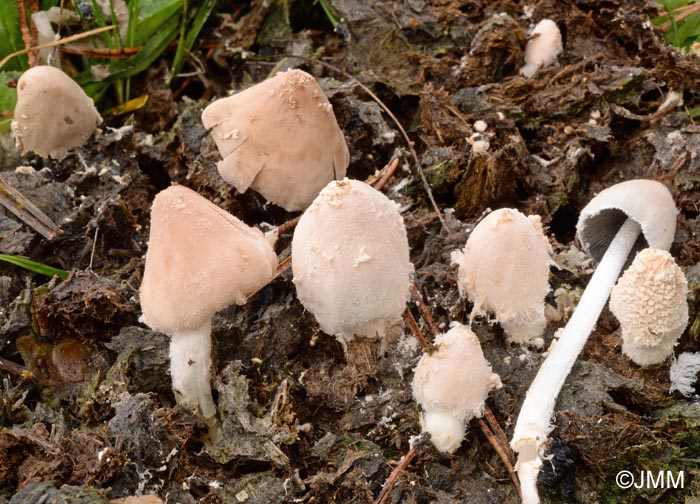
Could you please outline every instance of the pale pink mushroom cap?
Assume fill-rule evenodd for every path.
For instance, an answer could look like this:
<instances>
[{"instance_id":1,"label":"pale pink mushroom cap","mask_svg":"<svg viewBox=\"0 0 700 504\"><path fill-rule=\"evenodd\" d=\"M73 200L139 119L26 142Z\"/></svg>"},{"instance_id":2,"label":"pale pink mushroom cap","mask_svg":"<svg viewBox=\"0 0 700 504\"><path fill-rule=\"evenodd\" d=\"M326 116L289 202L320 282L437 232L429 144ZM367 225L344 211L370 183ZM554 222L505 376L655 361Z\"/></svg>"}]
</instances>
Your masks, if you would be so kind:
<instances>
[{"instance_id":1,"label":"pale pink mushroom cap","mask_svg":"<svg viewBox=\"0 0 700 504\"><path fill-rule=\"evenodd\" d=\"M349 152L344 136L337 123L331 105L313 77L304 71L292 69L281 73L234 95L215 101L204 110L202 118L205 128L212 128L212 134L223 160L217 164L222 178L244 193L249 187L261 194L265 199L290 211L304 210L330 181L342 179L345 175L349 160Z\"/></svg>"},{"instance_id":2,"label":"pale pink mushroom cap","mask_svg":"<svg viewBox=\"0 0 700 504\"><path fill-rule=\"evenodd\" d=\"M610 299L610 309L620 322L623 341L622 352L637 364L644 366L659 364L673 353L673 348L684 331L688 322L687 281L682 271L668 252L656 249L644 249L636 255L635 259L613 288Z\"/></svg>"},{"instance_id":3,"label":"pale pink mushroom cap","mask_svg":"<svg viewBox=\"0 0 700 504\"><path fill-rule=\"evenodd\" d=\"M510 341L522 343L541 335L545 329L544 300L550 289L548 280L551 248L542 230L539 216L527 217L517 210L505 208L494 211L483 219L470 234L463 252L453 252L452 263L458 265L458 287L461 294L466 294L474 304L473 314L492 312L507 334Z\"/></svg>"},{"instance_id":4,"label":"pale pink mushroom cap","mask_svg":"<svg viewBox=\"0 0 700 504\"><path fill-rule=\"evenodd\" d=\"M44 158L49 156L59 160L63 159L71 149L84 145L102 123L102 119L93 102L78 84L62 71L57 68L49 66L37 66L25 71L17 82L17 101L11 128L16 140L16 147L22 154L32 151Z\"/></svg>"},{"instance_id":5,"label":"pale pink mushroom cap","mask_svg":"<svg viewBox=\"0 0 700 504\"><path fill-rule=\"evenodd\" d=\"M218 207L197 193L183 186L172 186L156 195L151 210L151 226L144 275L140 290L141 305L145 322L153 329L168 333L199 328L218 311L232 304L244 304L247 295L267 284L273 277L277 264L277 257L262 232L247 225Z\"/></svg>"},{"instance_id":6,"label":"pale pink mushroom cap","mask_svg":"<svg viewBox=\"0 0 700 504\"><path fill-rule=\"evenodd\" d=\"M415 370L412 384L413 396L425 411L422 420L424 430L430 432L432 441L439 450L451 453L459 447L464 436L466 425L471 418L483 415L485 401L491 389L500 387L500 379L493 371L484 356L478 339L468 327L455 323L447 333L438 336L435 341L437 349L423 354Z\"/></svg>"},{"instance_id":7,"label":"pale pink mushroom cap","mask_svg":"<svg viewBox=\"0 0 700 504\"><path fill-rule=\"evenodd\" d=\"M382 336L390 325L400 322L408 297L413 266L410 262L407 236L403 220L395 203L370 186L360 181L346 179L330 183L318 196L302 216L295 230L292 245L292 267L297 296L307 310L313 313L322 330L328 334L349 337L353 335Z\"/></svg>"}]
</instances>

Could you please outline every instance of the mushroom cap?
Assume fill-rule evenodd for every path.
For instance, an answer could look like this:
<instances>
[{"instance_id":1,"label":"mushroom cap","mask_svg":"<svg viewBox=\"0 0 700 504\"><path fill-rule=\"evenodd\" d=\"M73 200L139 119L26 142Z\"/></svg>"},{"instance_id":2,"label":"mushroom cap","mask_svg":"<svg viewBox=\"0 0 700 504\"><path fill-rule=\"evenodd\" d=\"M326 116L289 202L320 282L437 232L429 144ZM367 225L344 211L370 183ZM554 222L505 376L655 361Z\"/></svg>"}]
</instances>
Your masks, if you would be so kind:
<instances>
[{"instance_id":1,"label":"mushroom cap","mask_svg":"<svg viewBox=\"0 0 700 504\"><path fill-rule=\"evenodd\" d=\"M292 268L297 296L306 309L313 313L322 330L329 334L382 336L388 327L400 321L410 293L410 281L413 267L409 259L409 247L404 223L396 204L374 188L360 181L346 179L329 183L304 213L295 229L292 244Z\"/></svg>"},{"instance_id":2,"label":"mushroom cap","mask_svg":"<svg viewBox=\"0 0 700 504\"><path fill-rule=\"evenodd\" d=\"M545 328L544 301L550 289L548 281L551 247L543 232L539 216L527 217L517 210L505 208L492 212L481 221L470 234L463 252L453 252L452 263L458 265L458 289L463 296L465 292L474 304L474 313L479 313L483 310L495 313L496 318L506 331L512 341L523 342L541 335Z\"/></svg>"},{"instance_id":3,"label":"mushroom cap","mask_svg":"<svg viewBox=\"0 0 700 504\"><path fill-rule=\"evenodd\" d=\"M623 352L639 365L648 365L660 363L671 354L678 339L683 333L688 322L687 281L684 274L671 255L667 251L649 248L640 251L612 290L609 305L612 312L620 322L623 341Z\"/></svg>"},{"instance_id":4,"label":"mushroom cap","mask_svg":"<svg viewBox=\"0 0 700 504\"><path fill-rule=\"evenodd\" d=\"M349 161L349 152L345 139L333 113L332 107L313 76L300 70L293 69L281 73L234 95L215 101L203 111L202 120L206 128L212 128L212 134L223 160L217 164L222 178L244 193L249 187L261 194L265 199L290 211L304 210L330 181L344 178Z\"/></svg>"},{"instance_id":5,"label":"mushroom cap","mask_svg":"<svg viewBox=\"0 0 700 504\"><path fill-rule=\"evenodd\" d=\"M47 66L36 66L23 73L17 84L17 101L11 128L16 140L16 147L23 155L31 150L43 158L50 156L59 160L63 159L71 149L84 145L103 121L95 106L93 101L74 80L58 68Z\"/></svg>"},{"instance_id":6,"label":"mushroom cap","mask_svg":"<svg viewBox=\"0 0 700 504\"><path fill-rule=\"evenodd\" d=\"M167 333L195 329L203 325L218 311L232 304L244 304L247 296L266 284L272 279L278 263L274 250L260 231L247 225L215 205L191 189L176 185L161 191L154 199L151 211L151 226L144 273L140 291L140 300L145 323L155 330Z\"/></svg>"},{"instance_id":7,"label":"mushroom cap","mask_svg":"<svg viewBox=\"0 0 700 504\"><path fill-rule=\"evenodd\" d=\"M423 354L415 369L412 384L413 396L426 413L444 413L462 422L467 422L474 417L480 417L483 413L485 401L491 388L500 387L500 379L493 373L490 365L484 357L478 338L468 327L454 322L449 332L436 336L435 343L436 349Z\"/></svg>"},{"instance_id":8,"label":"mushroom cap","mask_svg":"<svg viewBox=\"0 0 700 504\"><path fill-rule=\"evenodd\" d=\"M587 252L597 261L601 260L613 238L627 218L634 220L641 226L642 233L633 247L630 257L643 248L649 247L668 251L672 243L675 234L677 210L671 194L663 184L654 180L637 179L619 183L605 189L593 198L581 211L577 225L577 237L583 248Z\"/></svg>"}]
</instances>

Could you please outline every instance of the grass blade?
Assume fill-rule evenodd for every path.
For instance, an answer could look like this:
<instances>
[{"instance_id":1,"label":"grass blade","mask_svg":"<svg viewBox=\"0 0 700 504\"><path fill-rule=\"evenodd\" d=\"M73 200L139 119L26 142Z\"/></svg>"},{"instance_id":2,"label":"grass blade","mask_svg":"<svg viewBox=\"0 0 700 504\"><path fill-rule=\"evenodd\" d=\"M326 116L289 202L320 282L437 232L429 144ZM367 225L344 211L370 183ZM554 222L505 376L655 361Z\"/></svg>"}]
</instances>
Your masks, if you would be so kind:
<instances>
[{"instance_id":1,"label":"grass blade","mask_svg":"<svg viewBox=\"0 0 700 504\"><path fill-rule=\"evenodd\" d=\"M190 51L216 4L216 0L205 0L199 8L191 27L184 41L184 48L179 44L172 67L171 74L171 79L176 77L180 72L184 63L184 56Z\"/></svg>"},{"instance_id":2,"label":"grass blade","mask_svg":"<svg viewBox=\"0 0 700 504\"><path fill-rule=\"evenodd\" d=\"M64 270L33 261L23 256L0 254L0 260L20 267L30 271L50 277L57 276L64 280L68 277L69 273Z\"/></svg>"}]
</instances>

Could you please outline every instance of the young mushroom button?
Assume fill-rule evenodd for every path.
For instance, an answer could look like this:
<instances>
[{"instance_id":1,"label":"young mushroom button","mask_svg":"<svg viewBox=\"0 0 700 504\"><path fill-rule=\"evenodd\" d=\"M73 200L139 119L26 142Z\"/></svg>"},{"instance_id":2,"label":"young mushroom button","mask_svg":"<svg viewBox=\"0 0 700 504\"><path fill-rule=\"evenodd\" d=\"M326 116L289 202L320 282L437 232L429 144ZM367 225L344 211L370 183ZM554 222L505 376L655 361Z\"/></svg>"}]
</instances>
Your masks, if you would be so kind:
<instances>
[{"instance_id":1,"label":"young mushroom button","mask_svg":"<svg viewBox=\"0 0 700 504\"><path fill-rule=\"evenodd\" d=\"M521 484L524 504L540 502L536 485L538 473L541 467L548 435L552 428L551 419L558 394L606 303L611 290L631 253L644 247L668 250L674 238L677 211L670 192L659 182L639 179L619 183L600 192L581 212L577 226L577 236L583 247L599 264L586 287L576 308L557 343L545 360L528 390L515 426L511 445L518 454L517 470Z\"/></svg>"},{"instance_id":2,"label":"young mushroom button","mask_svg":"<svg viewBox=\"0 0 700 504\"><path fill-rule=\"evenodd\" d=\"M415 370L412 385L413 396L424 410L421 420L423 430L431 434L431 441L440 452L452 453L458 449L464 437L467 424L472 418L482 416L486 399L491 389L501 387L500 377L492 372L490 364L485 359L478 339L468 327L455 323L449 331L436 337L434 349L423 354Z\"/></svg>"},{"instance_id":3,"label":"young mushroom button","mask_svg":"<svg viewBox=\"0 0 700 504\"><path fill-rule=\"evenodd\" d=\"M551 247L543 233L539 216L527 217L515 209L504 209L495 210L481 221L470 234L463 252L452 252L452 263L458 265L458 286L461 295L466 294L474 304L471 317L484 311L493 312L508 336L509 342L524 343L543 334L546 323L544 313L545 297L550 289L548 281Z\"/></svg>"},{"instance_id":4,"label":"young mushroom button","mask_svg":"<svg viewBox=\"0 0 700 504\"><path fill-rule=\"evenodd\" d=\"M172 186L157 195L151 208L151 226L143 279L140 289L140 299L144 322L153 329L168 334L171 338L170 352L172 385L177 402L209 419L216 414L210 386L211 350L211 318L218 311L232 304L244 304L246 296L268 283L273 277L277 264L277 257L262 232L247 225L191 190L182 186Z\"/></svg>"},{"instance_id":5,"label":"young mushroom button","mask_svg":"<svg viewBox=\"0 0 700 504\"><path fill-rule=\"evenodd\" d=\"M525 64L520 70L520 74L527 78L535 74L540 68L544 68L556 64L558 55L562 52L563 48L561 33L556 23L549 19L542 19L534 28L531 34L525 50Z\"/></svg>"},{"instance_id":6,"label":"young mushroom button","mask_svg":"<svg viewBox=\"0 0 700 504\"><path fill-rule=\"evenodd\" d=\"M389 327L400 322L410 293L410 281L413 269L409 259L408 242L403 220L395 203L370 186L360 181L346 179L329 183L302 216L295 230L292 243L292 267L297 296L306 309L313 313L322 330L341 339L351 339L353 335L372 337L383 336Z\"/></svg>"},{"instance_id":7,"label":"young mushroom button","mask_svg":"<svg viewBox=\"0 0 700 504\"><path fill-rule=\"evenodd\" d=\"M16 148L23 154L31 150L43 158L51 157L60 160L66 156L69 150L84 145L102 123L102 119L93 103L80 86L61 70L48 66L37 66L26 71L19 79L17 85L17 99L11 129L16 141Z\"/></svg>"},{"instance_id":8,"label":"young mushroom button","mask_svg":"<svg viewBox=\"0 0 700 504\"><path fill-rule=\"evenodd\" d=\"M668 252L655 249L644 249L637 254L634 260L612 290L610 300L610 309L620 322L623 342L622 352L638 365L647 366L661 363L673 353L673 349L688 324L687 281L682 271Z\"/></svg>"},{"instance_id":9,"label":"young mushroom button","mask_svg":"<svg viewBox=\"0 0 700 504\"><path fill-rule=\"evenodd\" d=\"M261 194L265 199L290 211L304 210L329 181L343 179L349 160L349 152L344 136L338 125L330 103L312 76L300 70L288 70L229 97L215 101L203 111L202 120L205 127L212 129L212 134L223 160L218 163L218 170L223 178L241 192L245 192L249 187Z\"/></svg>"}]
</instances>

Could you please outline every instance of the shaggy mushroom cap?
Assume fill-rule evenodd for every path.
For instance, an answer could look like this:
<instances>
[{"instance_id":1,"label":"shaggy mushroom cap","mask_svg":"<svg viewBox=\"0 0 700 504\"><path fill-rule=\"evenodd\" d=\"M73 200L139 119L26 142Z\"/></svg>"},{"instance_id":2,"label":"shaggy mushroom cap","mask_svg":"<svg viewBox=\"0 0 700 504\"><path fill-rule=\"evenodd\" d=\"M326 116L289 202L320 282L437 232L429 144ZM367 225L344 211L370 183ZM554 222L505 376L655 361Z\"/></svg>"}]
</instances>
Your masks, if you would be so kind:
<instances>
[{"instance_id":1,"label":"shaggy mushroom cap","mask_svg":"<svg viewBox=\"0 0 700 504\"><path fill-rule=\"evenodd\" d=\"M16 140L16 147L23 155L32 150L43 158L50 157L60 160L66 156L69 150L84 145L102 123L102 119L91 98L87 96L80 86L61 70L50 66L37 66L25 71L17 82L17 101L11 128Z\"/></svg>"},{"instance_id":2,"label":"shaggy mushroom cap","mask_svg":"<svg viewBox=\"0 0 700 504\"><path fill-rule=\"evenodd\" d=\"M218 163L218 170L223 178L241 192L245 192L249 187L261 194L265 199L290 211L304 210L329 182L344 178L349 161L349 152L344 136L338 125L330 103L312 76L300 70L288 70L236 94L213 102L203 111L202 118L205 128L212 128L212 134L223 160Z\"/></svg>"},{"instance_id":3,"label":"shaggy mushroom cap","mask_svg":"<svg viewBox=\"0 0 700 504\"><path fill-rule=\"evenodd\" d=\"M668 252L656 249L644 249L636 255L635 259L613 288L610 299L610 309L620 322L623 341L622 352L641 367L660 363L672 354L673 348L684 331L688 322L687 281L682 271Z\"/></svg>"},{"instance_id":4,"label":"shaggy mushroom cap","mask_svg":"<svg viewBox=\"0 0 700 504\"><path fill-rule=\"evenodd\" d=\"M277 257L262 232L247 225L218 207L194 191L183 186L172 186L156 195L151 210L151 226L143 279L140 290L141 305L145 322L153 329L167 333L197 328L203 325L218 311L232 304L244 304L247 296L268 283L272 278L277 266Z\"/></svg>"},{"instance_id":5,"label":"shaggy mushroom cap","mask_svg":"<svg viewBox=\"0 0 700 504\"><path fill-rule=\"evenodd\" d=\"M563 46L561 34L559 29L555 22L549 19L543 19L536 25L531 34L525 50L525 64L520 70L520 74L528 78L532 76L538 70L556 64L558 55L562 52Z\"/></svg>"},{"instance_id":6,"label":"shaggy mushroom cap","mask_svg":"<svg viewBox=\"0 0 700 504\"><path fill-rule=\"evenodd\" d=\"M478 339L468 327L455 323L449 331L436 337L435 342L436 349L423 354L415 370L412 385L413 396L424 410L422 420L423 430L431 433L431 440L439 451L452 453L459 447L464 437L467 423L474 417L479 417L483 414L485 401L491 389L501 387L499 376L493 373L490 365L485 359Z\"/></svg>"},{"instance_id":7,"label":"shaggy mushroom cap","mask_svg":"<svg viewBox=\"0 0 700 504\"><path fill-rule=\"evenodd\" d=\"M543 232L539 216L527 217L517 210L505 208L494 211L482 220L474 229L468 239L463 252L452 252L452 263L458 265L458 287L461 295L466 294L474 304L473 315L486 311L492 312L507 334L509 341L523 343L540 336L545 330L544 299L550 289L548 281L551 247Z\"/></svg>"},{"instance_id":8,"label":"shaggy mushroom cap","mask_svg":"<svg viewBox=\"0 0 700 504\"><path fill-rule=\"evenodd\" d=\"M353 335L383 336L388 327L400 321L408 298L413 267L409 259L408 242L404 223L396 204L374 188L360 181L345 179L332 182L322 191L302 216L295 230L292 243L292 268L297 296L306 309L312 312L324 332L349 338Z\"/></svg>"}]
</instances>

